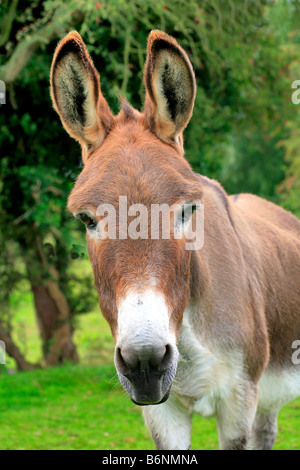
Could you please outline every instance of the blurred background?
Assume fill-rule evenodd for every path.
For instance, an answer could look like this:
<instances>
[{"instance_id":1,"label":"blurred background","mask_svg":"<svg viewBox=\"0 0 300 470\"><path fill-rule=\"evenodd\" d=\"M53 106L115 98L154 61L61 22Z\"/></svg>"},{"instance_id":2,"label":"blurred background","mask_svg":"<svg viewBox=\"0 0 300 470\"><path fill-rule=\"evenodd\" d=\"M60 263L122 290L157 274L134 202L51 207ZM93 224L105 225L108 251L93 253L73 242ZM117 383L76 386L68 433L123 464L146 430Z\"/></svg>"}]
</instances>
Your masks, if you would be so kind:
<instances>
[{"instance_id":1,"label":"blurred background","mask_svg":"<svg viewBox=\"0 0 300 470\"><path fill-rule=\"evenodd\" d=\"M120 96L125 96L134 107L142 109L144 98L143 69L146 56L147 37L151 29L161 29L176 38L188 54L195 70L198 88L193 117L185 132L186 157L196 171L218 180L228 193L251 192L276 202L300 217L300 107L297 103L297 88L292 88L293 81L300 80L300 4L298 0L155 0L52 1L3 0L0 4L0 78L6 85L6 103L0 105L0 338L6 344L6 365L0 365L0 448L54 449L154 449L153 444L143 423L139 408L134 406L119 386L113 364L113 341L108 327L101 315L86 250L84 229L66 212L66 199L81 168L80 147L65 132L51 104L49 90L49 72L56 43L70 30L75 29L81 34L100 74L102 91L113 111L118 113ZM281 410L276 448L300 448L299 400ZM195 417L193 447L212 449L218 446L214 420Z\"/></svg>"}]
</instances>

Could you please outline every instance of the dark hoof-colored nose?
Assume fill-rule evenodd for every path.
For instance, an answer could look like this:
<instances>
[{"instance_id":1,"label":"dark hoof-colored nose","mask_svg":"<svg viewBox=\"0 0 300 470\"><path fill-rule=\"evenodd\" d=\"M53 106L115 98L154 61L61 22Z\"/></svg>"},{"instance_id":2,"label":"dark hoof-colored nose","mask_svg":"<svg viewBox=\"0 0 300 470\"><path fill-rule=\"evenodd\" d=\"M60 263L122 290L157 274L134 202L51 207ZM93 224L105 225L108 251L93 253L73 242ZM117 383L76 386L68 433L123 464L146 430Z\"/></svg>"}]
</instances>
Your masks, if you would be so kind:
<instances>
[{"instance_id":1,"label":"dark hoof-colored nose","mask_svg":"<svg viewBox=\"0 0 300 470\"><path fill-rule=\"evenodd\" d=\"M115 356L116 364L120 372L125 376L129 378L132 373L137 373L141 371L157 372L162 373L169 369L172 363L173 357L171 345L159 344L161 345L144 345L140 347L129 345L122 347L117 347Z\"/></svg>"},{"instance_id":2,"label":"dark hoof-colored nose","mask_svg":"<svg viewBox=\"0 0 300 470\"><path fill-rule=\"evenodd\" d=\"M116 346L115 353L115 363L118 375L121 383L133 402L142 406L147 405L160 404L167 400L176 371L177 365L178 353L175 343L174 345L156 341L156 344L139 344L132 342L124 344L120 343Z\"/></svg>"}]
</instances>

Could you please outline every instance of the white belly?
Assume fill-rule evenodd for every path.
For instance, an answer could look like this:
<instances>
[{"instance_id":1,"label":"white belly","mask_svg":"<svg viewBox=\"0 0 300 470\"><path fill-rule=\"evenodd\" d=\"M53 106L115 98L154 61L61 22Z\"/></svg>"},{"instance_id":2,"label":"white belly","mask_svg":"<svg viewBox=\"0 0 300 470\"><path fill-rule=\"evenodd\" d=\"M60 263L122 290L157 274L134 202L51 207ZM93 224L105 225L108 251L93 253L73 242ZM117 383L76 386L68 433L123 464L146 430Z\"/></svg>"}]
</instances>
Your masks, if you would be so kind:
<instances>
[{"instance_id":1,"label":"white belly","mask_svg":"<svg viewBox=\"0 0 300 470\"><path fill-rule=\"evenodd\" d=\"M258 385L258 412L263 413L276 412L286 404L291 401L300 396L300 366L289 369L280 371L265 370L266 371L261 378Z\"/></svg>"}]
</instances>

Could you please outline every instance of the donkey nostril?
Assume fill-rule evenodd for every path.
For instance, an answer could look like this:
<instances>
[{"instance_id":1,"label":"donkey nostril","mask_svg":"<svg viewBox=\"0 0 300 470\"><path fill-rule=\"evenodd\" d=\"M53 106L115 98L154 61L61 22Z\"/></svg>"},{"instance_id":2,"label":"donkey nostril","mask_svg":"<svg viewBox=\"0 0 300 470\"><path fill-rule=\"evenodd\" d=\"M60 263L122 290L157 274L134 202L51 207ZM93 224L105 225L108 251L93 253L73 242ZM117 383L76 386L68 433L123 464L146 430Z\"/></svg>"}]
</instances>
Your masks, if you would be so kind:
<instances>
[{"instance_id":1,"label":"donkey nostril","mask_svg":"<svg viewBox=\"0 0 300 470\"><path fill-rule=\"evenodd\" d=\"M169 369L171 365L173 359L173 355L172 348L168 343L165 347L165 353L159 368L161 371L165 371Z\"/></svg>"},{"instance_id":2,"label":"donkey nostril","mask_svg":"<svg viewBox=\"0 0 300 470\"><path fill-rule=\"evenodd\" d=\"M138 355L136 353L135 349L127 345L122 347L118 347L116 351L116 363L120 370L123 375L136 371L139 367L140 362L139 359Z\"/></svg>"},{"instance_id":3,"label":"donkey nostril","mask_svg":"<svg viewBox=\"0 0 300 470\"><path fill-rule=\"evenodd\" d=\"M116 348L115 355L115 361L118 368L119 368L123 375L124 375L130 371L130 368L126 363L123 357L121 352L121 348Z\"/></svg>"}]
</instances>

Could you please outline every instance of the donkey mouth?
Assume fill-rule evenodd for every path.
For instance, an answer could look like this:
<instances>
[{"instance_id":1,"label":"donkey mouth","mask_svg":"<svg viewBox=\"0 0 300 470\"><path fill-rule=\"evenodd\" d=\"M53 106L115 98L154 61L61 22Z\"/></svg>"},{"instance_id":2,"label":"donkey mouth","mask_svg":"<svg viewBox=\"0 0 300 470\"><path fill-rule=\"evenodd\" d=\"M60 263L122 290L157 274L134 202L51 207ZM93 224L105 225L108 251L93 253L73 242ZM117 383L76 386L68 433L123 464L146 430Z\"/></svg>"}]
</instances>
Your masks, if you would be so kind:
<instances>
[{"instance_id":1,"label":"donkey mouth","mask_svg":"<svg viewBox=\"0 0 300 470\"><path fill-rule=\"evenodd\" d=\"M132 402L140 406L155 405L164 403L169 397L172 384L176 371L177 365L177 361L167 370L160 373L149 370L145 371L137 371L124 375L117 369L119 379L123 387L128 394Z\"/></svg>"},{"instance_id":2,"label":"donkey mouth","mask_svg":"<svg viewBox=\"0 0 300 470\"><path fill-rule=\"evenodd\" d=\"M170 394L171 387L171 385L169 389L166 393L163 398L159 401L150 401L150 402L147 400L142 402L138 402L131 397L130 398L133 403L139 406L157 405L164 403L168 399Z\"/></svg>"}]
</instances>

